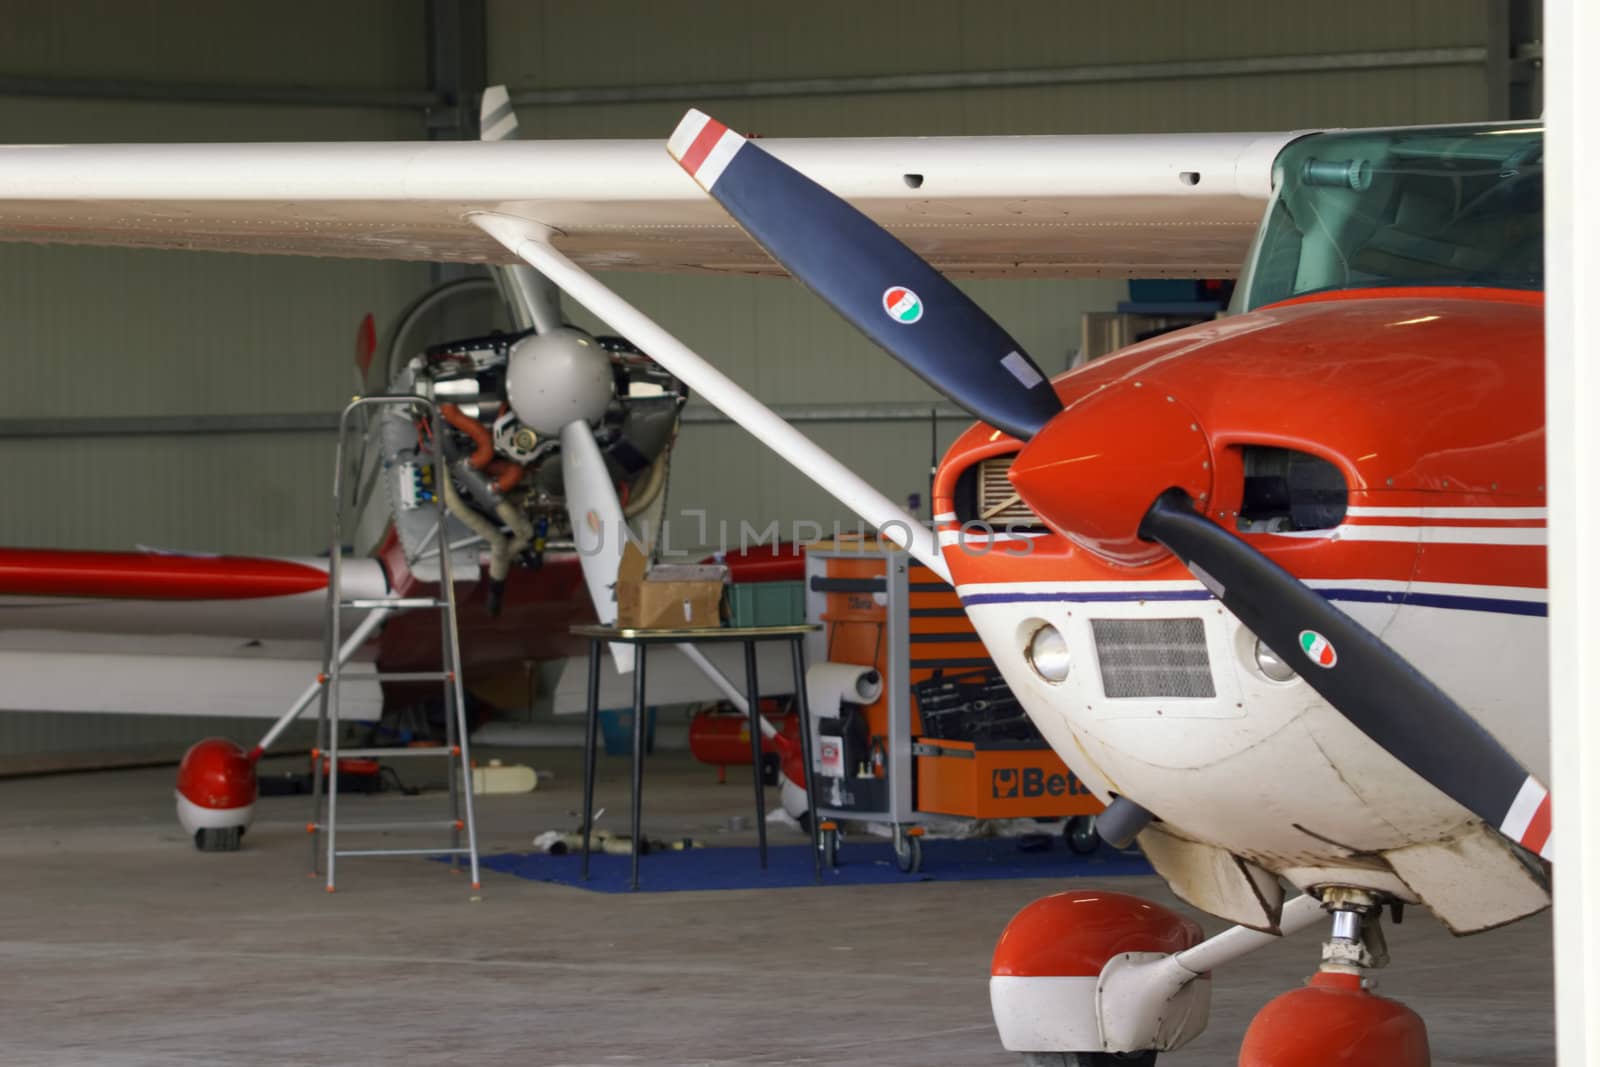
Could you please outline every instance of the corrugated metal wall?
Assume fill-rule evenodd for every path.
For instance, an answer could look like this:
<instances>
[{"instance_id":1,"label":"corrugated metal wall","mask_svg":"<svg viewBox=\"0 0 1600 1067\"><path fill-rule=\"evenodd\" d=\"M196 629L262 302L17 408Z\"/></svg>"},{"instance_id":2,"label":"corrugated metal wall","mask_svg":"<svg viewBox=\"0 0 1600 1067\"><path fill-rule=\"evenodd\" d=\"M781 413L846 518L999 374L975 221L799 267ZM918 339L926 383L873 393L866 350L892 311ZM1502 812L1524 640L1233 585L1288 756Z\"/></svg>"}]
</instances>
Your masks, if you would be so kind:
<instances>
[{"instance_id":1,"label":"corrugated metal wall","mask_svg":"<svg viewBox=\"0 0 1600 1067\"><path fill-rule=\"evenodd\" d=\"M1483 45L1486 5L1473 0L1359 0L1317 5L1266 0L1232 0L1224 4L1180 4L1162 0L1006 0L998 3L967 0L818 0L802 5L754 4L734 0L649 5L626 0L491 0L490 77L520 88L666 84L1083 66L1207 59L1308 55ZM735 127L771 136L1228 130L1469 120L1484 117L1485 81L1481 66L1387 70L1075 85L984 91L897 93L790 99L696 101ZM524 124L542 136L662 136L682 113L682 103L561 108L524 116ZM605 41L598 52L573 45L579 41Z\"/></svg>"},{"instance_id":2,"label":"corrugated metal wall","mask_svg":"<svg viewBox=\"0 0 1600 1067\"><path fill-rule=\"evenodd\" d=\"M426 265L16 246L0 246L0 363L5 369L0 418L328 412L352 392L351 358L358 321L368 309L391 317L428 282ZM0 510L0 543L114 549L140 545L241 552L314 553L325 548L331 437L321 434L0 440L6 492ZM421 88L426 78L422 0L291 1L264 5L203 0L64 0L0 5L0 76L238 85L321 85L354 88ZM406 139L422 136L421 114L406 111L99 99L49 99L0 95L0 142ZM0 714L0 770L103 755L108 759L170 754L205 733L258 737L257 724L138 717Z\"/></svg>"},{"instance_id":3,"label":"corrugated metal wall","mask_svg":"<svg viewBox=\"0 0 1600 1067\"><path fill-rule=\"evenodd\" d=\"M1158 0L1064 3L1047 0L815 0L805 5L625 0L489 0L489 76L518 90L1021 69L1483 45L1486 6L1454 0L1351 0L1335 5L1285 4L1269 0L1186 6ZM9 387L0 391L0 418L154 414L327 412L350 392L353 331L367 310L389 319L428 282L425 266L0 246L0 344ZM1488 106L1484 68L1470 65L1056 85L1021 88L696 100L736 127L775 136L1267 129L1481 119ZM140 544L239 552L312 553L324 546L330 437L292 434L0 442L8 490L0 515L0 543L116 548ZM47 4L0 2L0 75L201 83L420 89L425 84L426 48L422 0L285 0L269 5L181 0L62 0ZM932 401L928 389L866 345L800 288L767 280L622 276L616 286L770 403ZM380 139L421 137L420 114L362 109L0 97L0 141ZM851 520L821 492L731 426L690 426L683 434L672 480L673 509L705 509L714 542L718 523ZM1124 292L1121 283L976 283L969 288L1053 371L1077 345L1079 311L1110 306ZM924 424L882 423L809 426L816 438L895 498L926 491L931 442ZM683 102L520 107L524 137L665 137L683 111ZM50 736L0 719L0 751L53 750L101 730L85 721ZM149 722L128 736L166 736L172 727ZM694 540L697 522L682 520L674 540Z\"/></svg>"},{"instance_id":4,"label":"corrugated metal wall","mask_svg":"<svg viewBox=\"0 0 1600 1067\"><path fill-rule=\"evenodd\" d=\"M1037 0L979 3L968 0L819 0L803 5L751 4L736 0L654 5L622 0L490 0L489 77L518 90L836 78L905 73L947 73L1481 46L1485 35L1485 6L1456 0L1370 0L1315 6L1260 0L1208 5ZM969 90L816 95L793 99L706 95L693 102L737 128L772 136L1078 133L1299 128L1473 120L1485 116L1487 82L1481 64L1415 68ZM798 287L774 281L619 276L612 283L768 402L861 402L931 398L932 394ZM737 531L739 519L853 521L829 498L765 450L748 448L735 428L693 427L684 435L674 466L672 509L702 508ZM965 286L1052 371L1079 345L1079 311L1109 308L1127 295L1122 283L1010 281ZM928 428L902 424L807 426L819 443L852 463L893 499L927 489ZM676 101L518 107L524 137L665 137L689 105ZM582 41L604 41L599 51L574 46Z\"/></svg>"}]
</instances>

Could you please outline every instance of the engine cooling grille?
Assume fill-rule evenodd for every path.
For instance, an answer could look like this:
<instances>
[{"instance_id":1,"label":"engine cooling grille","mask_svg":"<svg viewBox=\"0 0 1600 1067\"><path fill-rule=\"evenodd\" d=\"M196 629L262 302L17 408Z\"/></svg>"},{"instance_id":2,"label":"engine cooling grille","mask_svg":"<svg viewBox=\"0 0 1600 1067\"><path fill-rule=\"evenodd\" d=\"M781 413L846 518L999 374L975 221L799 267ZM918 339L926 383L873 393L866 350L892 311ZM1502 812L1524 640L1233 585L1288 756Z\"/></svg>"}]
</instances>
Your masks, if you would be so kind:
<instances>
[{"instance_id":1,"label":"engine cooling grille","mask_svg":"<svg viewBox=\"0 0 1600 1067\"><path fill-rule=\"evenodd\" d=\"M1096 651L1106 698L1211 698L1216 696L1202 620L1195 618L1171 619L1092 619Z\"/></svg>"},{"instance_id":2,"label":"engine cooling grille","mask_svg":"<svg viewBox=\"0 0 1600 1067\"><path fill-rule=\"evenodd\" d=\"M1008 524L1019 526L1040 526L1040 519L1022 502L1007 476L1016 455L990 457L978 465L977 514L973 517L1002 529Z\"/></svg>"}]
</instances>

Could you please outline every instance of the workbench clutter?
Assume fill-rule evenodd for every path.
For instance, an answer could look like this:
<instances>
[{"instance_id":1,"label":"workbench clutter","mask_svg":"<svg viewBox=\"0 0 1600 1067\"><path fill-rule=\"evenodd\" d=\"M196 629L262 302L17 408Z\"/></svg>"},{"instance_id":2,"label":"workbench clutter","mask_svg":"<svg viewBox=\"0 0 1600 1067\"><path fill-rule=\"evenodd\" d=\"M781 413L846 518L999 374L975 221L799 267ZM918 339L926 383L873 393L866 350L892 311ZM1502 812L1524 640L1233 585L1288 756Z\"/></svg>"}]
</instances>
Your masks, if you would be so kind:
<instances>
[{"instance_id":1,"label":"workbench clutter","mask_svg":"<svg viewBox=\"0 0 1600 1067\"><path fill-rule=\"evenodd\" d=\"M721 564L651 564L646 554L631 542L625 548L616 583L617 627L627 629L668 630L713 627L721 624L723 596L729 568Z\"/></svg>"}]
</instances>

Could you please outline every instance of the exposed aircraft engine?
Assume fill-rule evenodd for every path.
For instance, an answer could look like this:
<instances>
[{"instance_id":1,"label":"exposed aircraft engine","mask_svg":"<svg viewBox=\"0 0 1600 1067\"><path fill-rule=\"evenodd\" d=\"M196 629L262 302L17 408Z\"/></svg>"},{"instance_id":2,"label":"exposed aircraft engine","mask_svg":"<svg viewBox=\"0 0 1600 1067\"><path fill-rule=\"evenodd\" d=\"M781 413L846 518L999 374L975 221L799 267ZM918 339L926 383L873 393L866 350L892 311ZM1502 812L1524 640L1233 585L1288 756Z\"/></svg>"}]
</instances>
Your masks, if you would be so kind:
<instances>
[{"instance_id":1,"label":"exposed aircraft engine","mask_svg":"<svg viewBox=\"0 0 1600 1067\"><path fill-rule=\"evenodd\" d=\"M395 412L378 416L371 431L367 476L384 484L397 535L414 572L428 580L436 574L438 546L434 545L433 501L441 496L450 515L450 549L459 554L458 573L470 574L487 547L491 611L497 611L507 574L513 565L539 566L546 551L574 547L561 445L564 428L579 424L592 434L633 538L652 543L664 504L669 454L688 389L625 340L566 327L555 330L499 333L432 345L398 371L388 390L431 396L439 406L451 476L447 485L434 486L431 468L417 460L419 446L433 431L426 423Z\"/></svg>"}]
</instances>

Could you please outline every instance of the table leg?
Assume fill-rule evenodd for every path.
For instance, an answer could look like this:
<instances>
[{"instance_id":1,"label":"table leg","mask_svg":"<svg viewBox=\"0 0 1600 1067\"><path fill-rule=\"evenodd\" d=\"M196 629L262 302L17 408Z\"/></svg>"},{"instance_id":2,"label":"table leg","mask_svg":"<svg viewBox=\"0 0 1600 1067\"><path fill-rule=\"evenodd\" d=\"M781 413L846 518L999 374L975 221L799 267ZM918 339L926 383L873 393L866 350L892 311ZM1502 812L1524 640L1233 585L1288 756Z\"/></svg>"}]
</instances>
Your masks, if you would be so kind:
<instances>
[{"instance_id":1,"label":"table leg","mask_svg":"<svg viewBox=\"0 0 1600 1067\"><path fill-rule=\"evenodd\" d=\"M640 643L636 647L633 708L634 712L633 733L632 802L632 889L637 891L639 884L639 862L641 847L641 814L643 755L645 731L646 701L646 667L648 644Z\"/></svg>"},{"instance_id":2,"label":"table leg","mask_svg":"<svg viewBox=\"0 0 1600 1067\"><path fill-rule=\"evenodd\" d=\"M796 707L800 722L801 742L803 753L803 783L806 795L808 820L816 881L821 881L821 855L815 786L814 782L812 725L805 683L804 637L795 637L792 642L792 658Z\"/></svg>"},{"instance_id":3,"label":"table leg","mask_svg":"<svg viewBox=\"0 0 1600 1067\"><path fill-rule=\"evenodd\" d=\"M745 660L747 695L749 710L749 730L751 745L755 804L759 845L760 866L764 871L768 864L761 754L762 749L759 686L758 682L755 641L747 640L743 642Z\"/></svg>"},{"instance_id":4,"label":"table leg","mask_svg":"<svg viewBox=\"0 0 1600 1067\"><path fill-rule=\"evenodd\" d=\"M589 875L590 840L593 828L593 797L596 766L596 738L598 723L598 708L601 656L601 643L597 640L590 640L588 655L588 681L585 735L582 828L582 846L581 878L587 882Z\"/></svg>"}]
</instances>

